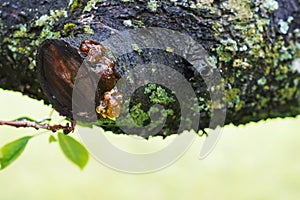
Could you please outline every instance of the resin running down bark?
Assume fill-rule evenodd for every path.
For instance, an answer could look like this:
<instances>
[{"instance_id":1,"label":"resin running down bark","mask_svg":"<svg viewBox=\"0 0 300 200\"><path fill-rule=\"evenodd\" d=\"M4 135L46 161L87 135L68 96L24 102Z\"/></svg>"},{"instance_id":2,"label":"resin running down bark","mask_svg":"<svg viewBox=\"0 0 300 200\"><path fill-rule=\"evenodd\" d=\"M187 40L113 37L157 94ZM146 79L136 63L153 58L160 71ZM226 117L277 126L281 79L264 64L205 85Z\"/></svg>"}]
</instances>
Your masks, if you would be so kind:
<instances>
[{"instance_id":1,"label":"resin running down bark","mask_svg":"<svg viewBox=\"0 0 300 200\"><path fill-rule=\"evenodd\" d=\"M272 0L240 1L230 0L222 2L216 1L188 1L125 1L88 1L74 0L74 2L64 1L48 1L42 3L33 0L24 2L3 2L0 11L0 44L0 88L18 91L33 98L44 100L46 104L54 102L49 99L48 91L42 91L36 69L36 59L37 51L44 40L52 38L51 43L58 45L62 44L57 55L73 59L67 59L67 66L73 66L71 77L76 77L76 70L82 63L86 56L78 52L83 40L94 40L99 43L114 35L130 29L150 27L160 27L174 30L187 34L204 47L210 55L209 61L216 67L212 73L220 73L225 90L225 98L227 105L226 119L225 124L232 124L238 125L276 117L293 117L300 114L300 69L299 65L300 53L300 22L299 1ZM164 51L156 49L141 49L133 44L131 53L121 56L114 61L116 73L122 76L126 71L140 64L151 63L158 63L171 66L183 75L193 88L197 97L200 116L199 130L207 128L210 120L212 107L208 90L202 78L194 70L189 62L175 54L171 48ZM164 86L149 84L137 90L129 103L130 113L136 123L142 126L148 125L151 120L147 112L155 102L161 102L167 113L167 124L175 129L166 129L158 135L168 135L174 132L180 116L173 113L180 113L175 95ZM53 87L62 88L58 98L62 99L61 106L54 106L63 115L71 117L72 103L71 97L72 91L68 84L60 85L56 82ZM114 119L99 117L101 125L104 129L119 133L123 132L115 126ZM96 96L101 99L92 99L93 104L100 106L100 100L105 101L99 90ZM55 57L54 52L48 51L46 56ZM108 105L110 96L106 94L106 105Z\"/></svg>"}]
</instances>

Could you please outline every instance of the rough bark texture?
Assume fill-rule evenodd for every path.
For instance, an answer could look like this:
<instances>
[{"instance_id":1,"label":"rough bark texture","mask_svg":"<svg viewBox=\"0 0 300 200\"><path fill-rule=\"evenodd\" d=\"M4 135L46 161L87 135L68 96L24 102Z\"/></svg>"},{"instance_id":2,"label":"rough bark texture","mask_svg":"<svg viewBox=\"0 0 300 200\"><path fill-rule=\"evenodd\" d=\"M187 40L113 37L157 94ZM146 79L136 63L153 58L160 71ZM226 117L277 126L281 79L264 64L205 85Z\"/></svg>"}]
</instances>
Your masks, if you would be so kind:
<instances>
[{"instance_id":1,"label":"rough bark texture","mask_svg":"<svg viewBox=\"0 0 300 200\"><path fill-rule=\"evenodd\" d=\"M75 37L74 43L80 40L81 34L90 34L90 37L101 41L106 39L117 31L122 31L139 27L161 27L175 30L188 34L208 51L222 77L222 81L226 89L227 115L225 124L233 123L237 125L269 118L282 117L292 117L300 114L300 92L299 88L300 72L299 62L300 54L299 34L300 22L300 6L298 0L272 0L240 1L236 0L220 1L137 1L100 1L94 0L88 1L76 0L70 3L66 1L43 1L32 0L15 2L1 1L0 16L0 87L9 90L20 91L24 94L36 99L40 99L49 104L49 101L41 89L36 70L36 52L42 41L49 38ZM152 57L146 49L141 52L133 48L132 54L117 59L117 68L122 75L123 66L132 67L139 63L147 63L154 59L158 62L167 65L172 65L183 74L189 80L197 94L201 116L200 130L206 128L211 117L211 106L206 87L202 79L193 78L192 71L186 61L169 53L152 50ZM118 132L110 121L105 129ZM139 112L144 112L148 108L143 106ZM147 101L141 97L140 102ZM162 135L168 135L167 130ZM180 61L174 63L174 59ZM141 122L146 123L147 119Z\"/></svg>"}]
</instances>

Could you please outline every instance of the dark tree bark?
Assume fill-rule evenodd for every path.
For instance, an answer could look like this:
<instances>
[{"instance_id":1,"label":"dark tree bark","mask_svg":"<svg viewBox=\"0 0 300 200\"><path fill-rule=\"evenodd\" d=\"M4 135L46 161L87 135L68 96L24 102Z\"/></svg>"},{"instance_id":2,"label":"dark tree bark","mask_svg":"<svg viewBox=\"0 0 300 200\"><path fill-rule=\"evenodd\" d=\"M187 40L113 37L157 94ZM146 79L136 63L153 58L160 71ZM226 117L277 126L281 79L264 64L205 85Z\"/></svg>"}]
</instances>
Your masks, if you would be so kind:
<instances>
[{"instance_id":1,"label":"dark tree bark","mask_svg":"<svg viewBox=\"0 0 300 200\"><path fill-rule=\"evenodd\" d=\"M50 42L60 42L69 44L77 61L81 62L86 55L79 53L80 42L87 39L92 39L100 42L119 32L140 27L161 27L182 32L190 36L204 47L210 54L217 67L216 72L221 74L227 103L225 124L231 123L238 125L269 118L282 117L294 117L300 113L300 92L299 88L300 74L299 60L300 56L299 32L300 26L300 6L298 0L259 0L250 2L233 0L202 3L191 1L94 1L75 0L69 5L69 1L40 1L32 0L15 2L1 1L0 16L0 55L0 88L17 91L36 99L43 100L47 104L55 102L42 91L36 68L36 56L39 46L45 39L56 38ZM133 48L132 53L117 58L115 68L118 73L122 75L126 69L131 68L138 64L153 61L173 67L178 71L183 74L193 87L198 98L201 118L198 129L207 128L212 114L208 89L203 81L186 60L177 56L171 52L163 52L159 50L141 50ZM149 101L141 91L135 94L131 108L139 103L143 103L138 113L145 112L149 109ZM122 132L109 120L101 119L103 128L118 133ZM167 135L177 131L171 128L179 121L176 116L168 121L169 129L158 134ZM60 113L67 116L71 108L70 101L62 105L54 106ZM168 108L176 112L177 103ZM147 119L142 122L143 126L148 123Z\"/></svg>"}]
</instances>

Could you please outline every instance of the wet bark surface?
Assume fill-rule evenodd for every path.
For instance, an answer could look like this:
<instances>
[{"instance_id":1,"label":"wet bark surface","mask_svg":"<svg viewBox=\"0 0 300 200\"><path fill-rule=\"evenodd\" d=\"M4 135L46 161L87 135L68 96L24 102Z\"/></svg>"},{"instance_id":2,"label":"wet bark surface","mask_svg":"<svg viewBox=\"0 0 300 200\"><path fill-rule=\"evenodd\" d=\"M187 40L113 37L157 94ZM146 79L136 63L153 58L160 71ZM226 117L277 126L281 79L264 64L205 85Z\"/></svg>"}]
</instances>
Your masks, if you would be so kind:
<instances>
[{"instance_id":1,"label":"wet bark surface","mask_svg":"<svg viewBox=\"0 0 300 200\"><path fill-rule=\"evenodd\" d=\"M83 40L90 39L101 42L116 34L136 28L157 27L171 29L188 35L201 45L214 59L216 67L212 73L220 73L225 91L225 96L227 103L225 124L232 123L236 125L245 124L249 122L278 117L294 117L300 113L300 94L299 87L300 75L293 64L299 56L299 35L297 31L300 27L299 1L295 0L288 1L284 0L278 1L278 9L271 10L265 4L254 2L247 4L248 10L238 10L223 3L215 0L211 5L202 5L195 8L192 4L181 0L176 3L169 1L144 2L140 1L127 2L117 1L100 1L96 3L78 0L70 4L66 1L27 1L11 2L2 0L0 11L0 37L1 41L0 54L0 88L17 91L36 99L43 100L46 104L54 102L50 100L51 96L42 90L36 67L36 56L42 42L47 39L54 38L68 43L73 51L67 57L72 56L79 64L86 57L78 52L79 46ZM207 128L212 114L208 89L203 79L185 59L169 51L164 51L156 49L133 49L132 52L116 58L116 69L121 75L139 64L158 63L171 66L183 75L191 84L198 98L201 118L199 129ZM131 102L131 108L141 102L140 110L147 112L153 103L149 102L149 95L144 95L144 88L136 92ZM169 116L166 131L159 135L166 135L176 132L179 116L174 114L173 118ZM61 114L70 117L69 113L73 111L69 100L55 107ZM104 128L118 133L122 132L111 121L100 123ZM72 91L65 89L61 91L57 85L58 94L60 99L70 98ZM178 104L174 103L163 106L178 113ZM142 125L150 123L146 118ZM43 82L43 88L47 87L47 82ZM240 7L238 2L235 7Z\"/></svg>"}]
</instances>

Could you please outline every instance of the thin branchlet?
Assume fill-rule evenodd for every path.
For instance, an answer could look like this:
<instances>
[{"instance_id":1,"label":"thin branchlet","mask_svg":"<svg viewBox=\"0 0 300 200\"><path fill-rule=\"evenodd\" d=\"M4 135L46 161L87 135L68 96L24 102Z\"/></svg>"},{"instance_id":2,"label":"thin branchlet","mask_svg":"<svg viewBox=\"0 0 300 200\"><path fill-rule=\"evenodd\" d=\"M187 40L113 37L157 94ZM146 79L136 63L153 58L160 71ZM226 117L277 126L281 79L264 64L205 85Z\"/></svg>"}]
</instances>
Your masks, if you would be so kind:
<instances>
[{"instance_id":1,"label":"thin branchlet","mask_svg":"<svg viewBox=\"0 0 300 200\"><path fill-rule=\"evenodd\" d=\"M4 125L11 126L18 128L22 127L25 128L29 128L29 127L37 129L42 129L49 130L55 133L56 132L60 130L61 130L65 133L63 134L67 134L74 131L76 125L74 121L71 121L71 124L67 123L65 124L67 125L56 124L58 125L51 125L47 123L39 123L27 120L13 121L6 121L0 120L0 125Z\"/></svg>"}]
</instances>

